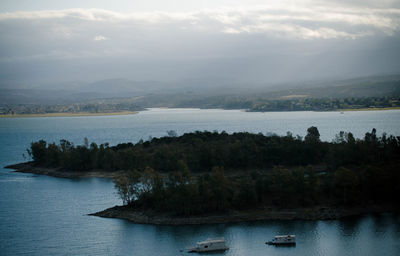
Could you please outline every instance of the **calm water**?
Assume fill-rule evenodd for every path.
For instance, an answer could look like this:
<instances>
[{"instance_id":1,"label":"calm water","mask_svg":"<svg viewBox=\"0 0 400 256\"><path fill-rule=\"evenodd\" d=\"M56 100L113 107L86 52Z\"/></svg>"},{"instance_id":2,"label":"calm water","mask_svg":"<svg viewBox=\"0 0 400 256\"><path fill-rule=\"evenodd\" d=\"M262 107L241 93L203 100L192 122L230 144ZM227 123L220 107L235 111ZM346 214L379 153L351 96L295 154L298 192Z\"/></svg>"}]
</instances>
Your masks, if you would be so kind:
<instances>
[{"instance_id":1,"label":"calm water","mask_svg":"<svg viewBox=\"0 0 400 256\"><path fill-rule=\"evenodd\" d=\"M230 247L228 251L219 255L394 255L400 255L400 216L391 214L371 215L337 221L272 221L230 224L174 227L168 226L140 225L121 220L94 217L85 215L121 203L116 194L111 181L104 179L63 179L27 174L14 173L0 167L0 255L189 255L179 250L209 237L225 236ZM294 112L272 113L248 113L237 111L184 109L180 110L153 109L136 115L122 116L0 119L0 166L24 161L22 154L32 141L43 139L56 142L64 138L79 144L83 143L83 138L100 143L109 142L113 144L166 135L166 130L175 130L179 134L195 130L242 131L285 134L287 130L304 137L307 128L313 125L318 127L323 140L331 141L340 130L353 132L356 137L361 137L374 127L381 133L400 135L400 111L347 112L343 114L336 112ZM276 234L296 234L298 242L297 247L279 248L265 245L264 242Z\"/></svg>"}]
</instances>

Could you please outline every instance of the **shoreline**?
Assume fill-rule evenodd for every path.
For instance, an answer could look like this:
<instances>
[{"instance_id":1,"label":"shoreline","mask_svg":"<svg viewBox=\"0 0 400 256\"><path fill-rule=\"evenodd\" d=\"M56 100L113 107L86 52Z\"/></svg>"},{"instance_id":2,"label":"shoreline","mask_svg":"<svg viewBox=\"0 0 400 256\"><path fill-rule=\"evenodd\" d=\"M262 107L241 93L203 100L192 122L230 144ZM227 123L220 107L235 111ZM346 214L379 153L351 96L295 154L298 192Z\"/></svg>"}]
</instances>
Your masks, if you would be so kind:
<instances>
[{"instance_id":1,"label":"shoreline","mask_svg":"<svg viewBox=\"0 0 400 256\"><path fill-rule=\"evenodd\" d=\"M166 214L155 213L150 211L134 210L126 206L115 206L99 212L88 214L94 216L106 218L114 218L127 220L139 224L166 225L176 226L187 225L221 224L228 223L274 220L307 220L311 221L320 220L336 220L347 217L357 216L365 214L373 214L389 212L399 212L399 208L394 206L388 206L370 205L345 209L328 206L317 206L305 208L282 209L270 207L259 209L255 209L243 211L233 211L223 214L215 214L195 216L185 217L174 216Z\"/></svg>"},{"instance_id":2,"label":"shoreline","mask_svg":"<svg viewBox=\"0 0 400 256\"><path fill-rule=\"evenodd\" d=\"M93 113L89 112L65 113L54 113L20 114L0 114L0 118L22 118L45 117L70 117L93 116L107 116L130 115L137 114L141 111L122 111L120 112L107 112ZM254 112L258 113L273 112L302 112L306 111L315 112L348 112L355 111L353 112L366 111L381 111L396 110L400 110L400 107L391 107L379 108L373 107L375 108L360 108L350 109L352 108L345 109L323 110L281 110L261 111L257 111L250 109L237 109L215 108L210 108L210 109L233 110L239 110L245 112ZM184 109L198 109L196 108L181 108ZM203 109L207 110L208 108L197 108L199 109ZM167 106L163 109L169 109ZM151 109L150 107L146 109Z\"/></svg>"},{"instance_id":3,"label":"shoreline","mask_svg":"<svg viewBox=\"0 0 400 256\"><path fill-rule=\"evenodd\" d=\"M36 167L32 165L32 162L25 162L16 164L8 165L3 168L14 169L14 172L27 173L43 175L60 178L72 178L70 179L79 178L104 178L113 179L117 175L122 172L107 172L99 170L95 170L87 172L79 172L63 171L58 168L52 168Z\"/></svg>"},{"instance_id":4,"label":"shoreline","mask_svg":"<svg viewBox=\"0 0 400 256\"><path fill-rule=\"evenodd\" d=\"M350 108L346 109L342 109L322 110L278 110L262 111L258 111L250 109L245 110L245 112L263 113L272 112L350 112L355 111L353 112L366 111L385 111L396 110L400 110L400 107L391 107L381 108L377 108L373 107L375 108L357 108L352 109Z\"/></svg>"},{"instance_id":5,"label":"shoreline","mask_svg":"<svg viewBox=\"0 0 400 256\"><path fill-rule=\"evenodd\" d=\"M87 112L67 113L53 113L33 114L22 114L6 115L2 114L1 113L0 118L15 118L44 117L69 117L90 116L105 116L126 115L138 114L138 111L122 111L120 112L107 112L93 113Z\"/></svg>"},{"instance_id":6,"label":"shoreline","mask_svg":"<svg viewBox=\"0 0 400 256\"><path fill-rule=\"evenodd\" d=\"M342 112L355 111L377 111L394 110L399 110L400 108L400 107L389 107L379 108L373 107L375 108L364 108L350 109L352 108L348 109L342 109L334 110L335 111L339 111L337 112L344 111Z\"/></svg>"}]
</instances>

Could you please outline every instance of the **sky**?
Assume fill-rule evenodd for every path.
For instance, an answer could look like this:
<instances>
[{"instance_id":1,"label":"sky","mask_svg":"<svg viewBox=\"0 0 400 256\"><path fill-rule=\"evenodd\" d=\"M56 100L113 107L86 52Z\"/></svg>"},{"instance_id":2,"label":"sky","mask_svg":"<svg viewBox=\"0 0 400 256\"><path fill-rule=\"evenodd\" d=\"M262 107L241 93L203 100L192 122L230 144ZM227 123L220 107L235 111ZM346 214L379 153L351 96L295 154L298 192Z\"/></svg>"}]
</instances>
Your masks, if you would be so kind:
<instances>
[{"instance_id":1,"label":"sky","mask_svg":"<svg viewBox=\"0 0 400 256\"><path fill-rule=\"evenodd\" d=\"M1 0L0 8L0 88L26 87L47 84L67 86L69 82L82 81L90 82L104 79L121 78L139 81L153 81L185 83L208 86L226 85L232 83L247 85L254 84L268 85L276 83L346 78L371 75L400 73L400 1L386 0L377 1L367 0L331 0L327 1L317 0L279 1L243 0L196 0L85 1L71 0L67 1L47 0Z\"/></svg>"}]
</instances>

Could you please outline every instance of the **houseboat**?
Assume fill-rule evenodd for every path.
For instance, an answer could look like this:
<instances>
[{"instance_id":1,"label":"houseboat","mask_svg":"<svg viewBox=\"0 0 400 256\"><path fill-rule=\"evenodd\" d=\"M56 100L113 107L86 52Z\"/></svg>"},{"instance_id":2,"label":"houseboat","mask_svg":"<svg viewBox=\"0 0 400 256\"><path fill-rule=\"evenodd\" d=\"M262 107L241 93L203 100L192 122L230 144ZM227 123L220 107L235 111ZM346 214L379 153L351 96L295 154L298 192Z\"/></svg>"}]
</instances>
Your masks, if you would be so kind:
<instances>
[{"instance_id":1,"label":"houseboat","mask_svg":"<svg viewBox=\"0 0 400 256\"><path fill-rule=\"evenodd\" d=\"M188 252L204 252L219 251L223 251L229 249L224 238L210 238L206 240L201 242L197 242L196 246L188 249Z\"/></svg>"},{"instance_id":2,"label":"houseboat","mask_svg":"<svg viewBox=\"0 0 400 256\"><path fill-rule=\"evenodd\" d=\"M266 242L266 244L273 245L295 245L296 243L296 236L294 235L279 235L281 236L276 236L270 241Z\"/></svg>"}]
</instances>

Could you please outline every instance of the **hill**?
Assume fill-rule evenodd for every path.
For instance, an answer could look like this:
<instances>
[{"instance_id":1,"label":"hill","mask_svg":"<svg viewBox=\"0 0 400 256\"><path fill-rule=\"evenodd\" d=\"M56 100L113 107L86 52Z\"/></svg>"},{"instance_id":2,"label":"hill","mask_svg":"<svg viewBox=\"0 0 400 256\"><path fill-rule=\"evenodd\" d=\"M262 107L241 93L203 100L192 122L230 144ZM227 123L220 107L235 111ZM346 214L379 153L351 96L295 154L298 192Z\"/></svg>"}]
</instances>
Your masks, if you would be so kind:
<instances>
[{"instance_id":1,"label":"hill","mask_svg":"<svg viewBox=\"0 0 400 256\"><path fill-rule=\"evenodd\" d=\"M273 86L253 85L239 85L235 84L213 87L207 86L194 88L190 85L161 83L156 81L145 81L141 82L122 79L112 79L83 84L75 83L66 90L61 90L57 86L50 89L0 89L0 110L3 114L12 113L28 114L33 113L47 113L84 110L90 112L127 111L135 111L152 107L186 107L236 109L247 109L251 111L279 111L308 110L325 111L343 109L376 108L383 108L400 107L400 75L391 75L389 76L376 76L330 81L315 81L306 83L277 85Z\"/></svg>"}]
</instances>

